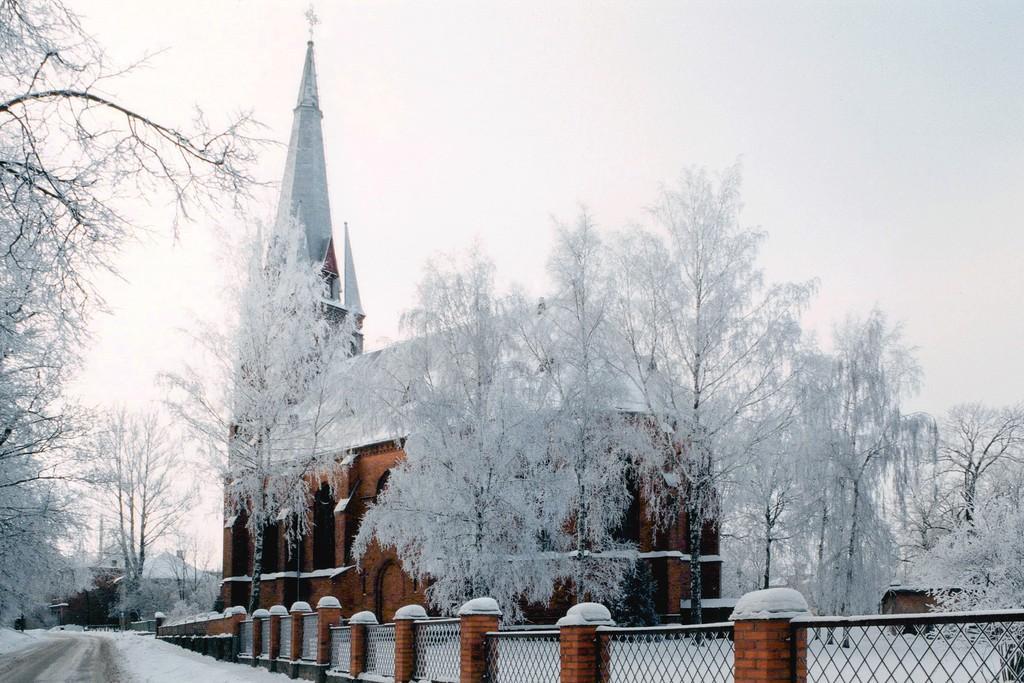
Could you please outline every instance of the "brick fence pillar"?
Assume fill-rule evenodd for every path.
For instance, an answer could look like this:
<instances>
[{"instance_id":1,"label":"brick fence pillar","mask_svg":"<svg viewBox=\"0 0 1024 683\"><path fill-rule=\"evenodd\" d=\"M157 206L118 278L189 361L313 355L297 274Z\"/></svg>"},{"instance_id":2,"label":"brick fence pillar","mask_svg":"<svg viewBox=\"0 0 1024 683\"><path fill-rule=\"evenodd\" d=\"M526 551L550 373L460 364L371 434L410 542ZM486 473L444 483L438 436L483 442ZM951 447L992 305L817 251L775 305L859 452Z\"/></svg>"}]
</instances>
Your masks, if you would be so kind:
<instances>
[{"instance_id":1,"label":"brick fence pillar","mask_svg":"<svg viewBox=\"0 0 1024 683\"><path fill-rule=\"evenodd\" d=\"M560 648L560 683L598 683L598 660L600 655L597 634L597 627L614 625L608 609L599 603L580 603L570 608L564 617L558 620Z\"/></svg>"},{"instance_id":2,"label":"brick fence pillar","mask_svg":"<svg viewBox=\"0 0 1024 683\"><path fill-rule=\"evenodd\" d=\"M264 617L269 617L269 611L265 609L258 609L252 613L252 657L251 662L253 666L256 666L257 660L260 656L262 649L262 638L270 636L268 634L263 634Z\"/></svg>"},{"instance_id":3,"label":"brick fence pillar","mask_svg":"<svg viewBox=\"0 0 1024 683\"><path fill-rule=\"evenodd\" d=\"M734 623L735 673L735 683L791 683L793 670L797 672L796 683L804 683L806 679L806 631L802 631L794 648L790 638L790 618L807 615L808 611L806 602L799 592L786 588L772 588L745 594L737 603L731 618Z\"/></svg>"},{"instance_id":4,"label":"brick fence pillar","mask_svg":"<svg viewBox=\"0 0 1024 683\"><path fill-rule=\"evenodd\" d=\"M367 611L355 613L348 622L351 628L350 637L350 657L349 678L356 679L365 669L366 643L366 626L378 624L374 613Z\"/></svg>"},{"instance_id":5,"label":"brick fence pillar","mask_svg":"<svg viewBox=\"0 0 1024 683\"><path fill-rule=\"evenodd\" d=\"M465 603L458 611L460 622L460 683L481 683L485 678L487 662L487 652L486 633L499 630L501 612L496 601L491 598L476 598Z\"/></svg>"},{"instance_id":6,"label":"brick fence pillar","mask_svg":"<svg viewBox=\"0 0 1024 683\"><path fill-rule=\"evenodd\" d=\"M163 612L156 612L154 615L154 621L155 625L154 630L157 638L160 634L160 629L162 625L165 620L165 616Z\"/></svg>"},{"instance_id":7,"label":"brick fence pillar","mask_svg":"<svg viewBox=\"0 0 1024 683\"><path fill-rule=\"evenodd\" d=\"M232 636L226 660L236 662L240 644L240 633L242 621L245 621L247 615L245 607L241 606L234 606L224 612L227 622L224 626L224 631Z\"/></svg>"},{"instance_id":8,"label":"brick fence pillar","mask_svg":"<svg viewBox=\"0 0 1024 683\"><path fill-rule=\"evenodd\" d=\"M426 619L428 615L423 607L419 605L407 605L399 609L394 616L395 630L395 670L394 679L395 683L407 683L412 680L414 672L416 648L415 641L415 624L416 620Z\"/></svg>"},{"instance_id":9,"label":"brick fence pillar","mask_svg":"<svg viewBox=\"0 0 1024 683\"><path fill-rule=\"evenodd\" d=\"M269 657L272 661L277 659L280 654L281 616L287 616L288 612L286 608L282 605L273 605L269 611L270 616L269 625Z\"/></svg>"},{"instance_id":10,"label":"brick fence pillar","mask_svg":"<svg viewBox=\"0 0 1024 683\"><path fill-rule=\"evenodd\" d=\"M291 640L291 660L294 661L301 659L303 636L304 616L312 611L308 603L303 601L294 602L289 611L292 617Z\"/></svg>"},{"instance_id":11,"label":"brick fence pillar","mask_svg":"<svg viewBox=\"0 0 1024 683\"><path fill-rule=\"evenodd\" d=\"M340 625L341 609L340 602L334 596L324 596L318 601L317 608L318 616L317 663L323 665L329 665L331 661L331 635L330 626L335 625Z\"/></svg>"}]
</instances>

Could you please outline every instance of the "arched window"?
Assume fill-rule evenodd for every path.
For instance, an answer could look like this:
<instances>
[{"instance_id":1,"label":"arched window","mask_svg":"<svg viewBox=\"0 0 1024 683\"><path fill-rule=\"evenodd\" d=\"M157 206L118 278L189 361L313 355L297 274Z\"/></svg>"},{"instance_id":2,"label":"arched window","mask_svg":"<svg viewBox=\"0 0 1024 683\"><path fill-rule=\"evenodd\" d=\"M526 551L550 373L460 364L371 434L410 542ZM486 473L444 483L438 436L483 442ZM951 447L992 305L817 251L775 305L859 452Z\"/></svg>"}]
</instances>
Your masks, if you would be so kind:
<instances>
[{"instance_id":1,"label":"arched window","mask_svg":"<svg viewBox=\"0 0 1024 683\"><path fill-rule=\"evenodd\" d=\"M323 569L335 567L335 543L334 510L335 502L330 487L327 482L323 482L315 495L314 500L313 559L315 569Z\"/></svg>"},{"instance_id":2,"label":"arched window","mask_svg":"<svg viewBox=\"0 0 1024 683\"><path fill-rule=\"evenodd\" d=\"M279 524L274 523L269 525L264 529L263 544L263 549L262 568L263 573L274 573L280 571L280 565L279 558L280 556L279 543L280 534L279 529Z\"/></svg>"},{"instance_id":3,"label":"arched window","mask_svg":"<svg viewBox=\"0 0 1024 683\"><path fill-rule=\"evenodd\" d=\"M247 527L247 514L243 511L235 517L231 530L231 576L244 576L248 575L249 559L249 533Z\"/></svg>"},{"instance_id":4,"label":"arched window","mask_svg":"<svg viewBox=\"0 0 1024 683\"><path fill-rule=\"evenodd\" d=\"M614 539L622 543L633 543L639 548L641 540L642 517L641 506L641 498L638 483L634 474L630 471L626 477L626 484L628 499L628 503L618 527L614 533Z\"/></svg>"},{"instance_id":5,"label":"arched window","mask_svg":"<svg viewBox=\"0 0 1024 683\"><path fill-rule=\"evenodd\" d=\"M374 499L375 501L379 498L380 494L384 491L388 484L390 479L390 470L383 473L379 479L376 486L376 490Z\"/></svg>"}]
</instances>

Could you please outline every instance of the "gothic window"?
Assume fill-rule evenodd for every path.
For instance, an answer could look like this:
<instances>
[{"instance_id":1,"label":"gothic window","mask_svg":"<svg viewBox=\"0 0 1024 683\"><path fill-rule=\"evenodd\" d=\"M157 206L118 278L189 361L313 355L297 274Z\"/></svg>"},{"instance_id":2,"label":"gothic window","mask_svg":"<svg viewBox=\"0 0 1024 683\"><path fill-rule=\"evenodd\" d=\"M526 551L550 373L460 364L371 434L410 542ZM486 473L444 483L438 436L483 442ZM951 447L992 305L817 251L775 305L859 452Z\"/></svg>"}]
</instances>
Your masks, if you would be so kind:
<instances>
[{"instance_id":1,"label":"gothic window","mask_svg":"<svg viewBox=\"0 0 1024 683\"><path fill-rule=\"evenodd\" d=\"M245 576L248 574L249 554L249 535L247 527L247 515L243 512L236 516L231 532L232 557L231 566L231 572L232 576Z\"/></svg>"},{"instance_id":2,"label":"gothic window","mask_svg":"<svg viewBox=\"0 0 1024 683\"><path fill-rule=\"evenodd\" d=\"M263 573L275 573L280 571L279 554L279 526L276 522L268 525L264 530L262 568Z\"/></svg>"},{"instance_id":3,"label":"gothic window","mask_svg":"<svg viewBox=\"0 0 1024 683\"><path fill-rule=\"evenodd\" d=\"M323 482L314 499L314 516L313 553L314 569L334 568L335 558L334 500L330 487L327 482Z\"/></svg>"},{"instance_id":4,"label":"gothic window","mask_svg":"<svg viewBox=\"0 0 1024 683\"><path fill-rule=\"evenodd\" d=\"M390 478L390 470L388 470L380 477L377 483L374 499L376 501L380 495L386 488Z\"/></svg>"},{"instance_id":5,"label":"gothic window","mask_svg":"<svg viewBox=\"0 0 1024 683\"><path fill-rule=\"evenodd\" d=\"M618 527L614 533L614 539L620 542L636 544L639 550L641 538L641 505L639 486L634 473L628 473L626 479L627 492L629 501Z\"/></svg>"}]
</instances>

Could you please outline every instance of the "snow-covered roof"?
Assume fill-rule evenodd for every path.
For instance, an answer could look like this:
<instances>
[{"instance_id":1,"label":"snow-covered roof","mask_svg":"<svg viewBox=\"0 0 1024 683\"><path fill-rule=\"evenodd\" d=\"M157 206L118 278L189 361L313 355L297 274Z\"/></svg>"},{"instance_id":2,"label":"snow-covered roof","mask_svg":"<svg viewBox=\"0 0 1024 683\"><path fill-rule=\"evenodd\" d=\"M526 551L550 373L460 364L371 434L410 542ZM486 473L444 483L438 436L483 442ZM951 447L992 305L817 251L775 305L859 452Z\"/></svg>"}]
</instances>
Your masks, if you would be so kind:
<instances>
[{"instance_id":1,"label":"snow-covered roof","mask_svg":"<svg viewBox=\"0 0 1024 683\"><path fill-rule=\"evenodd\" d=\"M170 552L164 551L144 561L143 578L157 580L171 580L198 573L205 573L205 570L199 569Z\"/></svg>"}]
</instances>

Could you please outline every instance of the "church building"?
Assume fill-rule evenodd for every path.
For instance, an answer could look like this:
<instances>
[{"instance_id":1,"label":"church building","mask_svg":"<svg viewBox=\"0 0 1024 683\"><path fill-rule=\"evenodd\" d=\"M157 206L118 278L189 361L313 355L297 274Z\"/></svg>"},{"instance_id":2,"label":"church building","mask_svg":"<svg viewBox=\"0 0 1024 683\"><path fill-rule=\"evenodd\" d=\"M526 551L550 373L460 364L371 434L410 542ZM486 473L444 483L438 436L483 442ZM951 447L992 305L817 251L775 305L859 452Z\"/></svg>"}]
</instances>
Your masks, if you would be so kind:
<instances>
[{"instance_id":1,"label":"church building","mask_svg":"<svg viewBox=\"0 0 1024 683\"><path fill-rule=\"evenodd\" d=\"M299 600L314 604L324 595L339 598L344 618L363 610L373 611L381 623L390 621L398 608L413 602L427 606L423 587L403 572L399 559L392 550L374 548L362 557L358 567L352 547L363 514L387 485L390 469L403 458L403 433L364 434L339 453L340 485L333 488L325 482L313 482L316 493L310 512L314 529L294 548L288 548L282 524L269 527L265 532L260 606L289 605ZM280 195L279 221L295 215L305 232L309 258L324 270L324 301L330 315L355 316L361 327L366 314L362 307L347 222L343 223L339 242L335 238L327 182L322 120L312 40L307 45ZM647 517L642 496L635 495L621 530L621 540L635 542L642 560L649 563L655 583L655 606L668 622L687 612L689 579L688 530L684 513L668 530L656 530ZM243 515L226 517L224 530L222 599L226 605L248 605L254 552ZM717 526L709 523L704 532L703 591L707 602L705 620L721 617ZM547 623L564 613L567 606L557 599L555 604L527 609L530 620ZM347 361L372 365L380 352L364 354L360 334L354 342L355 359Z\"/></svg>"}]
</instances>

